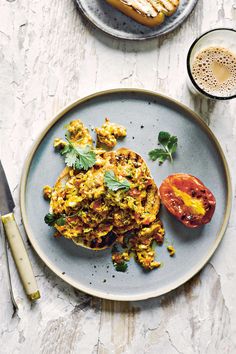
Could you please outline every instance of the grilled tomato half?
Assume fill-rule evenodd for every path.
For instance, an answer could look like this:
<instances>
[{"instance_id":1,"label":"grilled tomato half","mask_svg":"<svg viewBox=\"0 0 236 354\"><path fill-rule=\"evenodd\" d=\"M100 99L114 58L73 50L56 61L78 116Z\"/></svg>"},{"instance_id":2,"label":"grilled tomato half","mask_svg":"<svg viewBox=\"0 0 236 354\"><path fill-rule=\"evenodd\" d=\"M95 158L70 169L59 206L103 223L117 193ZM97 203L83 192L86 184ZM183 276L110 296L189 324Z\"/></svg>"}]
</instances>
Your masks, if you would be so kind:
<instances>
[{"instance_id":1,"label":"grilled tomato half","mask_svg":"<svg viewBox=\"0 0 236 354\"><path fill-rule=\"evenodd\" d=\"M196 228L210 222L215 210L216 202L214 195L199 179L189 174L177 173L167 177L162 183L159 190L162 202L169 212L178 219L181 223L190 228Z\"/></svg>"}]
</instances>

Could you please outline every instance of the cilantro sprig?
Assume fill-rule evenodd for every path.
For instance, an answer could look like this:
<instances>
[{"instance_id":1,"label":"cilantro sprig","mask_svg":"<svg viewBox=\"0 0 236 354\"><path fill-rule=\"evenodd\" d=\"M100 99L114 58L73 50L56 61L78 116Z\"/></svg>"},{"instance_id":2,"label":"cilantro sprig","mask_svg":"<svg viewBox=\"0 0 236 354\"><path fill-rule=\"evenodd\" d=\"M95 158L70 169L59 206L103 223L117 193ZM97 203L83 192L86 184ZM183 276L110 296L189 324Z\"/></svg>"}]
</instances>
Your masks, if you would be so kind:
<instances>
[{"instance_id":1,"label":"cilantro sprig","mask_svg":"<svg viewBox=\"0 0 236 354\"><path fill-rule=\"evenodd\" d=\"M113 191L117 191L121 189L123 189L127 192L130 188L130 184L127 179L120 180L116 177L114 171L110 170L112 171L106 171L104 177L104 182L105 184L108 188L109 189Z\"/></svg>"},{"instance_id":2,"label":"cilantro sprig","mask_svg":"<svg viewBox=\"0 0 236 354\"><path fill-rule=\"evenodd\" d=\"M126 271L128 267L127 263L123 262L119 263L114 263L114 268L115 266L116 271L120 272L124 272Z\"/></svg>"},{"instance_id":3,"label":"cilantro sprig","mask_svg":"<svg viewBox=\"0 0 236 354\"><path fill-rule=\"evenodd\" d=\"M162 148L158 148L153 150L149 152L149 157L154 161L158 160L160 165L166 160L169 159L172 164L173 160L173 154L176 152L178 143L178 138L175 136L171 136L171 134L167 132L161 131L158 136L158 141Z\"/></svg>"},{"instance_id":4,"label":"cilantro sprig","mask_svg":"<svg viewBox=\"0 0 236 354\"><path fill-rule=\"evenodd\" d=\"M47 214L46 215L44 219L45 223L49 225L50 226L54 226L56 223L58 226L62 226L65 225L66 221L66 218L63 216L59 217L59 218L54 214L49 213Z\"/></svg>"},{"instance_id":5,"label":"cilantro sprig","mask_svg":"<svg viewBox=\"0 0 236 354\"><path fill-rule=\"evenodd\" d=\"M86 171L93 166L96 162L96 155L89 145L87 145L84 147L80 147L75 145L66 137L68 143L63 149L60 154L65 156L65 161L66 165L73 168L73 169L80 170L84 170Z\"/></svg>"}]
</instances>

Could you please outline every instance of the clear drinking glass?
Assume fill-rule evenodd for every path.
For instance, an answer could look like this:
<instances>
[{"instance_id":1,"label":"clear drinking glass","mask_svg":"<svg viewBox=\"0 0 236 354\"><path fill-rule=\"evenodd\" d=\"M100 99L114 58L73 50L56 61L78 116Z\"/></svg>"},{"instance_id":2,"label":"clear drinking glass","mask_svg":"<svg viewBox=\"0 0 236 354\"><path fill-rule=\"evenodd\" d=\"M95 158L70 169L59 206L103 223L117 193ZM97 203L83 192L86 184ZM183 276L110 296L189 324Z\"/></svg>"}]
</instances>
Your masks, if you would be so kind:
<instances>
[{"instance_id":1,"label":"clear drinking glass","mask_svg":"<svg viewBox=\"0 0 236 354\"><path fill-rule=\"evenodd\" d=\"M193 76L192 70L194 61L197 55L204 50L211 47L223 48L227 50L236 56L236 30L232 29L222 28L218 28L209 31L203 34L198 38L194 41L189 50L187 57L188 86L190 90L193 94L197 94L210 99L222 100L226 100L236 98L236 79L235 82L235 87L226 95L222 95L210 93L205 89L197 83ZM234 71L236 72L236 67L234 67Z\"/></svg>"}]
</instances>

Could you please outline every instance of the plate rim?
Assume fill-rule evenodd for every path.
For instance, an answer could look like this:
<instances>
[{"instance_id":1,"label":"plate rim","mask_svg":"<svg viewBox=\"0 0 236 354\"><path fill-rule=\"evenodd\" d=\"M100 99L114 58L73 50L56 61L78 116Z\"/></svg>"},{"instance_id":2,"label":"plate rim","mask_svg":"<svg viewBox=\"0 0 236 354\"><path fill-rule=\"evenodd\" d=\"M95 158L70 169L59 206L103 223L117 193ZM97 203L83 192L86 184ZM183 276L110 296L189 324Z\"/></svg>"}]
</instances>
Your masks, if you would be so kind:
<instances>
[{"instance_id":1,"label":"plate rim","mask_svg":"<svg viewBox=\"0 0 236 354\"><path fill-rule=\"evenodd\" d=\"M212 256L223 238L228 224L232 205L232 185L229 167L224 153L218 140L212 131L199 115L182 103L168 96L150 90L135 88L119 88L100 91L94 93L78 99L74 101L59 111L47 125L39 135L35 141L24 163L20 183L20 208L23 224L28 238L34 250L42 261L58 276L68 284L83 292L103 299L121 301L133 301L144 300L163 295L177 288L187 282L193 277L205 266ZM95 290L89 287L82 285L71 277L61 272L50 260L44 253L37 244L37 240L34 236L29 224L27 216L25 199L26 193L26 187L30 166L36 151L45 136L48 132L63 116L76 107L84 103L96 98L112 94L118 94L121 93L134 93L148 95L165 101L180 108L184 111L203 128L209 137L214 143L222 160L223 165L226 177L226 188L227 192L225 213L224 218L213 245L206 256L190 271L170 284L164 286L158 290L154 290L136 295L115 295L105 291Z\"/></svg>"},{"instance_id":2,"label":"plate rim","mask_svg":"<svg viewBox=\"0 0 236 354\"><path fill-rule=\"evenodd\" d=\"M198 0L192 0L192 3L189 10L183 17L180 22L177 22L172 26L169 29L161 31L160 33L151 34L149 35L145 35L141 37L135 37L133 38L128 36L122 35L117 34L112 32L112 30L108 30L104 27L100 25L99 24L98 22L93 20L93 19L84 8L83 5L80 0L74 0L81 14L96 28L97 28L104 33L105 33L111 37L125 40L130 41L140 41L149 40L155 38L157 38L172 32L184 22L192 12L196 6L198 2Z\"/></svg>"}]
</instances>

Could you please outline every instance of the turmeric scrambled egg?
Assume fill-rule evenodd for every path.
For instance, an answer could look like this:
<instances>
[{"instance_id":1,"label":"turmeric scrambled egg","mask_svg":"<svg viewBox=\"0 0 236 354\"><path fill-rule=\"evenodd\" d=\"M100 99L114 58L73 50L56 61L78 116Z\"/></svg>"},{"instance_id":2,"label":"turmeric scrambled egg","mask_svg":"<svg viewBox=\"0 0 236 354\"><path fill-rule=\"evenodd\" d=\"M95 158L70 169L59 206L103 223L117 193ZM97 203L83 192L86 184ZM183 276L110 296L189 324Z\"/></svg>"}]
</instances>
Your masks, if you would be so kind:
<instances>
[{"instance_id":1,"label":"turmeric scrambled egg","mask_svg":"<svg viewBox=\"0 0 236 354\"><path fill-rule=\"evenodd\" d=\"M117 138L121 138L126 136L127 135L126 128L122 126L115 123L111 123L109 119L107 118L106 118L104 123L101 128L96 128L95 130L97 134L98 142L102 143L111 148L115 146L117 143Z\"/></svg>"},{"instance_id":2,"label":"turmeric scrambled egg","mask_svg":"<svg viewBox=\"0 0 236 354\"><path fill-rule=\"evenodd\" d=\"M128 244L127 250L122 253L113 252L113 262L118 264L129 259L132 253L140 265L146 269L153 269L159 267L160 263L155 260L155 252L152 246L154 241L162 244L164 237L164 228L158 217L160 202L158 194L158 189L143 158L133 151L123 148L116 151L107 151L93 148L92 138L80 120L74 120L67 127L71 142L80 146L91 145L97 157L94 165L86 171L67 167L62 171L53 188L44 186L44 197L50 200L50 213L58 220L64 221L53 224L59 234L81 246L96 250L104 249L116 243L124 247ZM130 187L125 189L112 190L106 184L104 179L107 171L112 171L118 182L125 180ZM53 146L57 149L64 148L68 143L60 139L56 139Z\"/></svg>"}]
</instances>

